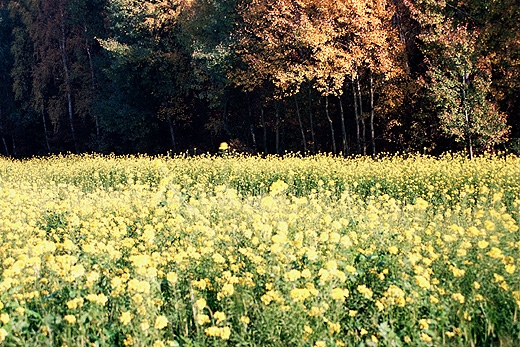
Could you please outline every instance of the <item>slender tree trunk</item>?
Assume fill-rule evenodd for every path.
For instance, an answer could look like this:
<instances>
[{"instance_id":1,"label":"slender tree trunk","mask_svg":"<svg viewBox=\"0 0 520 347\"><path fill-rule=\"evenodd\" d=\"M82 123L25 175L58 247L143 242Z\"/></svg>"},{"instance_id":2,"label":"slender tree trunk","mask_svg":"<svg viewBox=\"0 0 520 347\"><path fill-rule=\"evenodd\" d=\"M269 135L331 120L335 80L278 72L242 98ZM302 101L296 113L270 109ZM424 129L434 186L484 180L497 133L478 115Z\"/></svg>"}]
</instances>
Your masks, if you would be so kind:
<instances>
[{"instance_id":1,"label":"slender tree trunk","mask_svg":"<svg viewBox=\"0 0 520 347\"><path fill-rule=\"evenodd\" d=\"M361 123L361 138L363 153L363 155L366 155L366 132L365 121L363 113L362 101L362 97L359 80L358 76L356 80L357 82L357 90L359 101L359 111Z\"/></svg>"},{"instance_id":2,"label":"slender tree trunk","mask_svg":"<svg viewBox=\"0 0 520 347\"><path fill-rule=\"evenodd\" d=\"M467 110L465 110L465 115L467 126L467 142L469 157L471 161L473 158L473 147L471 134L470 129L470 118Z\"/></svg>"},{"instance_id":3,"label":"slender tree trunk","mask_svg":"<svg viewBox=\"0 0 520 347\"><path fill-rule=\"evenodd\" d=\"M267 131L265 119L264 114L264 109L265 108L261 107L261 120L263 131L263 136L264 150L264 154L266 155L268 154L267 137Z\"/></svg>"},{"instance_id":4,"label":"slender tree trunk","mask_svg":"<svg viewBox=\"0 0 520 347\"><path fill-rule=\"evenodd\" d=\"M407 46L406 38L404 34L403 26L401 22L401 11L399 3L402 1L398 0L394 0L395 10L395 11L393 19L393 27L397 27L398 35L400 40L403 45ZM407 73L410 73L409 59L404 59L405 64Z\"/></svg>"},{"instance_id":5,"label":"slender tree trunk","mask_svg":"<svg viewBox=\"0 0 520 347\"><path fill-rule=\"evenodd\" d=\"M256 153L257 151L257 145L255 131L255 127L253 123L251 123L250 126L250 132L252 140L253 148L253 152Z\"/></svg>"},{"instance_id":6,"label":"slender tree trunk","mask_svg":"<svg viewBox=\"0 0 520 347\"><path fill-rule=\"evenodd\" d=\"M44 129L44 133L45 137L46 145L48 153L52 152L51 151L48 137L48 133L45 116L45 115L43 108L41 112L42 116L42 120Z\"/></svg>"},{"instance_id":7,"label":"slender tree trunk","mask_svg":"<svg viewBox=\"0 0 520 347\"><path fill-rule=\"evenodd\" d=\"M400 41L404 44L406 43L405 36L404 36L400 18L400 15L398 11L398 1L396 0L394 0L394 4L395 6L396 12L394 15L394 26L397 27Z\"/></svg>"},{"instance_id":8,"label":"slender tree trunk","mask_svg":"<svg viewBox=\"0 0 520 347\"><path fill-rule=\"evenodd\" d=\"M352 88L353 94L354 108L356 124L356 140L357 154L361 154L360 130L360 118L358 112L358 99L356 90L354 82L354 77L352 80Z\"/></svg>"},{"instance_id":9,"label":"slender tree trunk","mask_svg":"<svg viewBox=\"0 0 520 347\"><path fill-rule=\"evenodd\" d=\"M335 135L333 124L333 122L330 116L329 111L329 103L328 96L325 96L325 110L327 119L328 119L331 131L332 147L333 154L336 154L337 152L336 148Z\"/></svg>"},{"instance_id":10,"label":"slender tree trunk","mask_svg":"<svg viewBox=\"0 0 520 347\"><path fill-rule=\"evenodd\" d=\"M9 151L6 141L5 137L2 132L2 140L5 150L7 156L9 156Z\"/></svg>"},{"instance_id":11,"label":"slender tree trunk","mask_svg":"<svg viewBox=\"0 0 520 347\"><path fill-rule=\"evenodd\" d=\"M280 155L280 119L279 106L279 102L277 101L275 105L275 142L276 154Z\"/></svg>"},{"instance_id":12,"label":"slender tree trunk","mask_svg":"<svg viewBox=\"0 0 520 347\"><path fill-rule=\"evenodd\" d=\"M91 77L91 86L92 98L94 97L96 89L95 79L95 75L92 57L90 47L90 43L88 39L87 32L87 27L85 24L84 28L85 36L85 42L87 54L89 62L89 65ZM100 136L100 129L99 120L96 114L93 114L96 130L96 138L99 142Z\"/></svg>"},{"instance_id":13,"label":"slender tree trunk","mask_svg":"<svg viewBox=\"0 0 520 347\"><path fill-rule=\"evenodd\" d=\"M464 110L465 120L465 129L467 145L468 154L471 161L473 158L473 149L471 133L471 127L470 116L467 109L466 104L466 92L467 78L465 70L463 73L463 77L462 100L462 105Z\"/></svg>"},{"instance_id":14,"label":"slender tree trunk","mask_svg":"<svg viewBox=\"0 0 520 347\"><path fill-rule=\"evenodd\" d=\"M300 111L296 94L294 96L296 108L296 111L300 129L301 134L302 138L304 153L307 154L307 144L304 130L300 113Z\"/></svg>"},{"instance_id":15,"label":"slender tree trunk","mask_svg":"<svg viewBox=\"0 0 520 347\"><path fill-rule=\"evenodd\" d=\"M254 119L252 111L249 93L246 93L247 99L248 110L249 124L249 128L252 141L253 150L256 152L257 148L256 138L254 130L255 130L254 123Z\"/></svg>"},{"instance_id":16,"label":"slender tree trunk","mask_svg":"<svg viewBox=\"0 0 520 347\"><path fill-rule=\"evenodd\" d=\"M176 142L175 138L174 127L172 119L169 117L168 116L168 121L170 132L172 148L172 151L175 152L176 150Z\"/></svg>"},{"instance_id":17,"label":"slender tree trunk","mask_svg":"<svg viewBox=\"0 0 520 347\"><path fill-rule=\"evenodd\" d=\"M312 104L311 89L309 86L309 91L308 96L309 100L309 111L310 129L311 133L312 149L312 153L315 154L316 152L316 146L315 135L314 126L312 108Z\"/></svg>"},{"instance_id":18,"label":"slender tree trunk","mask_svg":"<svg viewBox=\"0 0 520 347\"><path fill-rule=\"evenodd\" d=\"M70 125L74 148L75 153L78 153L78 149L77 144L74 124L73 117L72 94L70 75L67 59L66 44L65 22L65 18L63 5L60 0L61 30L61 39L59 43L62 61L65 77L65 82L67 98L68 113Z\"/></svg>"},{"instance_id":19,"label":"slender tree trunk","mask_svg":"<svg viewBox=\"0 0 520 347\"><path fill-rule=\"evenodd\" d=\"M0 108L0 132L2 139L2 140L5 150L6 155L9 156L9 151L5 137L3 131L3 126L2 113Z\"/></svg>"},{"instance_id":20,"label":"slender tree trunk","mask_svg":"<svg viewBox=\"0 0 520 347\"><path fill-rule=\"evenodd\" d=\"M223 124L225 132L229 135L230 135L230 131L228 123L228 114L227 110L228 102L227 97L225 97L223 109Z\"/></svg>"},{"instance_id":21,"label":"slender tree trunk","mask_svg":"<svg viewBox=\"0 0 520 347\"><path fill-rule=\"evenodd\" d=\"M344 110L342 101L341 96L338 96L339 103L340 109L341 126L342 130L342 153L345 157L349 155L349 150L347 142L347 136L345 122L344 114Z\"/></svg>"},{"instance_id":22,"label":"slender tree trunk","mask_svg":"<svg viewBox=\"0 0 520 347\"><path fill-rule=\"evenodd\" d=\"M12 142L13 152L13 156L15 156L16 158L17 154L16 145L14 134L11 135Z\"/></svg>"},{"instance_id":23,"label":"slender tree trunk","mask_svg":"<svg viewBox=\"0 0 520 347\"><path fill-rule=\"evenodd\" d=\"M362 149L363 155L365 155L367 154L366 141L366 126L364 117L362 115L361 120L362 140Z\"/></svg>"},{"instance_id":24,"label":"slender tree trunk","mask_svg":"<svg viewBox=\"0 0 520 347\"><path fill-rule=\"evenodd\" d=\"M371 137L372 155L375 156L376 154L375 140L374 119L374 96L373 83L373 79L372 72L370 72L370 125Z\"/></svg>"}]
</instances>

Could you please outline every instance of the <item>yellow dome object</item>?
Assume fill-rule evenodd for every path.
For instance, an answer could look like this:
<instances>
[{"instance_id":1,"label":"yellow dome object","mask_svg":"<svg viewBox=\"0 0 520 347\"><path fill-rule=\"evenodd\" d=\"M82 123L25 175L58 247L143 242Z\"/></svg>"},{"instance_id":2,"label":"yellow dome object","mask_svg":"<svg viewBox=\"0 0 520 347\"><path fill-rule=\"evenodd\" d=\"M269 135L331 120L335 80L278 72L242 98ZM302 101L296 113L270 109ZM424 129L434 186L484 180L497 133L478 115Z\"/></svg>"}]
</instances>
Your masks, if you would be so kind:
<instances>
[{"instance_id":1,"label":"yellow dome object","mask_svg":"<svg viewBox=\"0 0 520 347\"><path fill-rule=\"evenodd\" d=\"M220 151L224 151L228 150L229 146L228 146L227 142L223 142L221 143L220 144L219 149Z\"/></svg>"}]
</instances>

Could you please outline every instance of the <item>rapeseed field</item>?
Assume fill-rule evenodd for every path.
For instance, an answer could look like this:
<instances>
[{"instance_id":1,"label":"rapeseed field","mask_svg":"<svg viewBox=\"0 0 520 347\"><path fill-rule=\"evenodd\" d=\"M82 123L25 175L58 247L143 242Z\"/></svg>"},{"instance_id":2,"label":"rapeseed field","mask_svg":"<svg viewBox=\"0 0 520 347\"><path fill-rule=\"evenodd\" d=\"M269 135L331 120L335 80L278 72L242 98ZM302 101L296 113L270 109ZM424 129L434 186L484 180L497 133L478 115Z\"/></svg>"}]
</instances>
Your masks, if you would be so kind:
<instances>
[{"instance_id":1,"label":"rapeseed field","mask_svg":"<svg viewBox=\"0 0 520 347\"><path fill-rule=\"evenodd\" d=\"M519 309L520 305L520 158L513 156L482 156L470 161L456 154L435 157L421 155L343 158L321 155L309 157L290 156L282 157L227 156L171 157L75 155L22 160L0 159L0 341L4 346L295 346L309 347L344 346L518 346L520 339Z\"/></svg>"}]
</instances>

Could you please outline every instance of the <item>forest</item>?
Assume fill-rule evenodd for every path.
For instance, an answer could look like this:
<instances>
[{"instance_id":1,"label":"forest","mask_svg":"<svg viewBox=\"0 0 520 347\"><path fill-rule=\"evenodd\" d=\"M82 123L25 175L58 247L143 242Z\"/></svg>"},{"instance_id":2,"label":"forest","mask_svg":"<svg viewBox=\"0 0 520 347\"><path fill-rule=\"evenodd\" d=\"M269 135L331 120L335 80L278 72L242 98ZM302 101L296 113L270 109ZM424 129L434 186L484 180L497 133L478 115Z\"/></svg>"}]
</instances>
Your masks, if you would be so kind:
<instances>
[{"instance_id":1,"label":"forest","mask_svg":"<svg viewBox=\"0 0 520 347\"><path fill-rule=\"evenodd\" d=\"M348 156L416 152L434 154L450 151L465 151L469 157L488 151L520 152L520 1L514 0L111 0L0 0L0 155L23 157L56 153L113 153L117 154L214 153L224 140L237 152L272 154L292 152L311 154L322 152Z\"/></svg>"}]
</instances>

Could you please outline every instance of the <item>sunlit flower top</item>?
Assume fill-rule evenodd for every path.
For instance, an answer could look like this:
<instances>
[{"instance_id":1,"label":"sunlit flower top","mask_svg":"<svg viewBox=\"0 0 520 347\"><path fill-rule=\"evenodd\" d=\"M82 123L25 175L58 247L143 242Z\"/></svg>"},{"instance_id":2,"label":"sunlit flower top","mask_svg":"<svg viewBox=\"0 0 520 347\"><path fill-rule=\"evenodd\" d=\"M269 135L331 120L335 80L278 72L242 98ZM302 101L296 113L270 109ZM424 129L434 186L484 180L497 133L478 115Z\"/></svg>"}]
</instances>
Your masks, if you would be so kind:
<instances>
[{"instance_id":1,"label":"sunlit flower top","mask_svg":"<svg viewBox=\"0 0 520 347\"><path fill-rule=\"evenodd\" d=\"M221 143L220 144L219 149L220 151L224 151L228 150L229 146L228 146L227 142L223 142Z\"/></svg>"}]
</instances>

